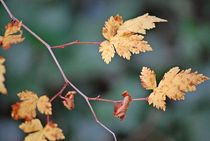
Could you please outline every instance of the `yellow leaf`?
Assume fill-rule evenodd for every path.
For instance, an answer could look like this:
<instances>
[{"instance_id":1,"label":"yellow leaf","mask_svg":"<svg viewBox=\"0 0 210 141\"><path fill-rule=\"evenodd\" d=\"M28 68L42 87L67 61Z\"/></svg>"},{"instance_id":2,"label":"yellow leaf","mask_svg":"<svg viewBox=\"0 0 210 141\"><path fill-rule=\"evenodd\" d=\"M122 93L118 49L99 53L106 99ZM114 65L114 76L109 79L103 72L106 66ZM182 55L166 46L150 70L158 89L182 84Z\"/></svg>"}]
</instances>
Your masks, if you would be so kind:
<instances>
[{"instance_id":1,"label":"yellow leaf","mask_svg":"<svg viewBox=\"0 0 210 141\"><path fill-rule=\"evenodd\" d=\"M126 20L123 24L123 21L122 17L118 15L113 17L113 16L107 21L105 23L105 27L103 27L102 33L105 39L108 39L101 43L101 44L98 51L102 53L102 59L103 59L105 63L109 64L109 63L114 56L115 52L121 57L126 58L124 59L130 60L131 55L134 54L138 54L142 52L152 51L152 49L148 43L148 42L143 40L144 36L138 34L144 34L146 29L150 29L155 27L155 22L165 22L166 20L161 19L154 16L150 16L147 14L144 15L127 21Z\"/></svg>"},{"instance_id":2,"label":"yellow leaf","mask_svg":"<svg viewBox=\"0 0 210 141\"><path fill-rule=\"evenodd\" d=\"M58 125L54 123L50 123L46 125L43 132L44 132L45 137L49 140L54 140L52 141L63 139L65 139L65 136L63 134L61 129L56 126Z\"/></svg>"},{"instance_id":3,"label":"yellow leaf","mask_svg":"<svg viewBox=\"0 0 210 141\"><path fill-rule=\"evenodd\" d=\"M17 120L19 119L32 120L35 116L36 118L36 104L38 99L37 94L31 91L24 91L20 93L18 93L18 97L20 98L21 102L17 102L17 103L12 105L12 114L11 114L13 119Z\"/></svg>"},{"instance_id":4,"label":"yellow leaf","mask_svg":"<svg viewBox=\"0 0 210 141\"><path fill-rule=\"evenodd\" d=\"M52 105L49 101L49 98L45 95L43 96L42 96L38 99L37 103L37 107L40 112L41 113L47 115L52 115Z\"/></svg>"},{"instance_id":5,"label":"yellow leaf","mask_svg":"<svg viewBox=\"0 0 210 141\"><path fill-rule=\"evenodd\" d=\"M32 133L25 137L24 141L47 141L47 140L44 135L43 132L43 130L39 131L34 133Z\"/></svg>"},{"instance_id":6,"label":"yellow leaf","mask_svg":"<svg viewBox=\"0 0 210 141\"><path fill-rule=\"evenodd\" d=\"M111 16L108 21L105 22L105 25L102 30L102 33L105 39L106 38L108 40L109 40L116 35L117 31L119 27L123 22L122 17L118 15L114 16Z\"/></svg>"},{"instance_id":7,"label":"yellow leaf","mask_svg":"<svg viewBox=\"0 0 210 141\"><path fill-rule=\"evenodd\" d=\"M2 45L3 49L9 49L12 44L16 44L21 42L25 39L22 36L22 29L21 31L22 22L17 21L13 21L9 23L5 28L6 32L5 30L4 36L0 36L0 44Z\"/></svg>"},{"instance_id":8,"label":"yellow leaf","mask_svg":"<svg viewBox=\"0 0 210 141\"><path fill-rule=\"evenodd\" d=\"M114 56L115 52L113 45L108 41L103 41L100 45L99 52L103 53L102 54L102 58L106 64L110 64L109 63Z\"/></svg>"},{"instance_id":9,"label":"yellow leaf","mask_svg":"<svg viewBox=\"0 0 210 141\"><path fill-rule=\"evenodd\" d=\"M158 86L159 87L156 87L150 95L148 99L149 104L153 104L153 106L159 109L165 110L166 108L165 102L166 98L167 97L173 100L184 100L185 93L187 92L191 92L196 90L196 86L204 81L210 79L202 74L198 74L198 72L191 72L191 69L184 70L180 71L181 70L177 67L175 67L171 69L166 73L165 74L163 78L160 82Z\"/></svg>"},{"instance_id":10,"label":"yellow leaf","mask_svg":"<svg viewBox=\"0 0 210 141\"><path fill-rule=\"evenodd\" d=\"M121 34L130 32L135 33L146 34L146 28L147 30L150 29L155 28L155 22L166 22L168 21L160 18L155 17L157 16L151 16L147 13L143 15L136 18L132 19L129 20L124 22L119 28L117 32L119 33L117 34Z\"/></svg>"},{"instance_id":11,"label":"yellow leaf","mask_svg":"<svg viewBox=\"0 0 210 141\"><path fill-rule=\"evenodd\" d=\"M124 58L130 61L131 53L135 54L139 54L139 53L148 51L152 51L152 49L149 44L145 41L143 41L143 36L139 35L128 34L124 35L117 35L110 40L111 44L113 44L115 48L118 55L123 57Z\"/></svg>"},{"instance_id":12,"label":"yellow leaf","mask_svg":"<svg viewBox=\"0 0 210 141\"><path fill-rule=\"evenodd\" d=\"M5 80L4 75L6 72L5 66L2 64L6 61L5 60L1 55L0 58L0 93L5 94L7 94L7 89L5 87L4 82Z\"/></svg>"},{"instance_id":13,"label":"yellow leaf","mask_svg":"<svg viewBox=\"0 0 210 141\"><path fill-rule=\"evenodd\" d=\"M34 119L30 121L26 121L19 126L19 128L25 132L26 133L28 133L38 131L42 129L43 129L43 127L39 119Z\"/></svg>"},{"instance_id":14,"label":"yellow leaf","mask_svg":"<svg viewBox=\"0 0 210 141\"><path fill-rule=\"evenodd\" d=\"M61 129L57 127L57 124L55 123L49 123L43 128L41 123L39 119L35 119L29 122L27 121L19 126L25 133L30 133L29 135L25 137L24 141L54 141L58 140L65 139L65 136L63 134Z\"/></svg>"},{"instance_id":15,"label":"yellow leaf","mask_svg":"<svg viewBox=\"0 0 210 141\"><path fill-rule=\"evenodd\" d=\"M140 78L141 82L141 84L144 88L148 90L153 89L157 87L156 80L156 75L154 71L149 68L145 67L144 66L141 72Z\"/></svg>"}]
</instances>

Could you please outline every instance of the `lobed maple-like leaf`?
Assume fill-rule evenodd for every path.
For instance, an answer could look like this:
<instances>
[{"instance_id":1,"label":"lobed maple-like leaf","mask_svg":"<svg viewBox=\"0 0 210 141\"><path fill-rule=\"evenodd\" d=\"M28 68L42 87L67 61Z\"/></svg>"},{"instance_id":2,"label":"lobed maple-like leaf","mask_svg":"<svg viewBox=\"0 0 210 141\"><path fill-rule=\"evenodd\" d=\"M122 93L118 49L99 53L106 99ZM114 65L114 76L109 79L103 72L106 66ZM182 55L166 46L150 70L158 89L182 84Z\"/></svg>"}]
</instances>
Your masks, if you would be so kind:
<instances>
[{"instance_id":1,"label":"lobed maple-like leaf","mask_svg":"<svg viewBox=\"0 0 210 141\"><path fill-rule=\"evenodd\" d=\"M49 100L49 98L45 95L43 96L42 96L38 99L37 104L37 109L38 109L40 113L47 115L52 115L52 105Z\"/></svg>"},{"instance_id":2,"label":"lobed maple-like leaf","mask_svg":"<svg viewBox=\"0 0 210 141\"><path fill-rule=\"evenodd\" d=\"M22 102L17 102L17 103L12 105L12 113L11 115L13 119L18 120L20 119L31 120L36 117L36 105L38 98L37 94L33 92L29 91L24 91L22 92L17 94L21 101Z\"/></svg>"},{"instance_id":3,"label":"lobed maple-like leaf","mask_svg":"<svg viewBox=\"0 0 210 141\"><path fill-rule=\"evenodd\" d=\"M143 40L144 36L138 34L145 34L146 29L150 29L155 27L155 22L166 22L166 20L161 19L154 16L150 16L147 14L144 15L127 21L126 20L123 24L123 20L122 17L118 15L116 16L111 16L105 23L105 25L102 30L102 34L106 40L101 43L99 48L99 52L102 53L102 58L106 64L110 64L109 63L116 53L120 56L128 60L130 60L132 54L138 54L142 52L152 51L152 49L148 43L148 42Z\"/></svg>"},{"instance_id":4,"label":"lobed maple-like leaf","mask_svg":"<svg viewBox=\"0 0 210 141\"><path fill-rule=\"evenodd\" d=\"M2 45L3 49L8 49L10 48L12 44L16 44L21 42L25 39L22 36L22 29L21 31L22 22L17 21L13 21L11 22L5 27L5 31L4 36L0 36L0 44Z\"/></svg>"},{"instance_id":5,"label":"lobed maple-like leaf","mask_svg":"<svg viewBox=\"0 0 210 141\"><path fill-rule=\"evenodd\" d=\"M61 129L57 127L57 124L55 123L48 123L43 129L43 127L39 119L34 119L31 121L24 121L26 122L22 124L18 127L26 133L30 133L29 135L25 137L24 141L53 141L60 140L65 138L63 134Z\"/></svg>"},{"instance_id":6,"label":"lobed maple-like leaf","mask_svg":"<svg viewBox=\"0 0 210 141\"><path fill-rule=\"evenodd\" d=\"M114 116L122 120L124 120L126 116L126 113L131 102L132 102L132 98L126 90L125 92L123 92L122 96L125 98L121 101L123 102L118 102L115 104L114 111Z\"/></svg>"},{"instance_id":7,"label":"lobed maple-like leaf","mask_svg":"<svg viewBox=\"0 0 210 141\"><path fill-rule=\"evenodd\" d=\"M191 72L191 69L184 70L180 71L181 70L177 67L174 67L171 69L166 73L165 74L163 78L158 85L158 87L153 88L153 92L149 95L148 100L149 104L154 104L152 105L158 109L161 109L165 111L166 107L166 101L165 103L167 96L169 99L176 100L184 100L185 93L187 92L191 92L196 90L196 86L205 81L209 79L208 77L203 75L204 74L198 74L198 72ZM148 78L153 77L154 77L154 73L147 73L150 75L147 75ZM144 67L142 71L146 71ZM143 81L147 79L147 78L144 78ZM154 71L150 69L149 69L149 71ZM143 74L146 72L142 72ZM144 84L143 82L143 86L144 88Z\"/></svg>"},{"instance_id":8,"label":"lobed maple-like leaf","mask_svg":"<svg viewBox=\"0 0 210 141\"><path fill-rule=\"evenodd\" d=\"M7 90L4 84L5 79L4 75L6 72L5 66L2 64L6 61L5 60L1 55L0 57L0 93L3 94L7 94Z\"/></svg>"},{"instance_id":9,"label":"lobed maple-like leaf","mask_svg":"<svg viewBox=\"0 0 210 141\"><path fill-rule=\"evenodd\" d=\"M12 105L12 111L11 115L13 119L17 120L22 119L26 119L24 120L29 121L35 118L36 116L36 107L40 112L41 113L47 115L51 115L52 113L52 106L50 102L49 103L49 99L46 95L42 96L39 98L36 93L35 93L31 91L24 91L22 92L17 94L21 101L16 103Z\"/></svg>"},{"instance_id":10,"label":"lobed maple-like leaf","mask_svg":"<svg viewBox=\"0 0 210 141\"><path fill-rule=\"evenodd\" d=\"M63 101L64 106L68 109L71 110L73 110L75 106L74 103L74 98L76 94L76 91L70 91L65 95L65 99Z\"/></svg>"},{"instance_id":11,"label":"lobed maple-like leaf","mask_svg":"<svg viewBox=\"0 0 210 141\"><path fill-rule=\"evenodd\" d=\"M26 133L35 132L40 130L44 128L43 127L39 119L34 119L30 121L26 121L19 126L19 128L25 132Z\"/></svg>"},{"instance_id":12,"label":"lobed maple-like leaf","mask_svg":"<svg viewBox=\"0 0 210 141\"><path fill-rule=\"evenodd\" d=\"M141 83L141 84L145 89L149 90L151 89L155 89L157 87L156 80L156 75L154 71L149 68L145 67L143 67L141 73L140 77Z\"/></svg>"}]
</instances>

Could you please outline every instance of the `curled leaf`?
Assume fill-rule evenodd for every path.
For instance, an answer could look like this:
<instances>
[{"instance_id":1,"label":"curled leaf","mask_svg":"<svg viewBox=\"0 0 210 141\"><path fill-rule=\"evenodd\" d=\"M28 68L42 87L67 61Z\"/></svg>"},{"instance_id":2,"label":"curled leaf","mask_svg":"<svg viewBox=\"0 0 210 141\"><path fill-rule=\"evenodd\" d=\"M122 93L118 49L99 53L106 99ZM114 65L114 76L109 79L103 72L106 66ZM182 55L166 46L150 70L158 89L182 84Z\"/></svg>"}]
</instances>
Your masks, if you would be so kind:
<instances>
[{"instance_id":1,"label":"curled leaf","mask_svg":"<svg viewBox=\"0 0 210 141\"><path fill-rule=\"evenodd\" d=\"M76 92L74 91L70 91L65 95L65 99L63 101L64 106L68 109L71 110L73 110L75 106L74 103L74 99Z\"/></svg>"},{"instance_id":2,"label":"curled leaf","mask_svg":"<svg viewBox=\"0 0 210 141\"><path fill-rule=\"evenodd\" d=\"M115 105L114 110L114 116L121 119L122 120L124 120L126 116L126 113L130 103L132 102L132 98L126 90L125 93L124 91L122 95L124 98L121 102L117 102Z\"/></svg>"},{"instance_id":3,"label":"curled leaf","mask_svg":"<svg viewBox=\"0 0 210 141\"><path fill-rule=\"evenodd\" d=\"M38 99L37 103L37 107L40 112L41 113L47 115L52 115L52 105L49 101L49 98L45 95L43 96L42 96Z\"/></svg>"},{"instance_id":4,"label":"curled leaf","mask_svg":"<svg viewBox=\"0 0 210 141\"><path fill-rule=\"evenodd\" d=\"M7 94L7 90L4 84L5 79L4 75L6 72L5 66L2 64L6 61L5 60L1 55L0 57L0 93L5 94Z\"/></svg>"},{"instance_id":5,"label":"curled leaf","mask_svg":"<svg viewBox=\"0 0 210 141\"><path fill-rule=\"evenodd\" d=\"M9 49L12 44L16 44L21 42L25 39L22 36L22 29L21 31L22 22L17 21L13 21L11 22L5 27L5 31L4 36L0 36L0 44L2 45L3 49Z\"/></svg>"}]
</instances>

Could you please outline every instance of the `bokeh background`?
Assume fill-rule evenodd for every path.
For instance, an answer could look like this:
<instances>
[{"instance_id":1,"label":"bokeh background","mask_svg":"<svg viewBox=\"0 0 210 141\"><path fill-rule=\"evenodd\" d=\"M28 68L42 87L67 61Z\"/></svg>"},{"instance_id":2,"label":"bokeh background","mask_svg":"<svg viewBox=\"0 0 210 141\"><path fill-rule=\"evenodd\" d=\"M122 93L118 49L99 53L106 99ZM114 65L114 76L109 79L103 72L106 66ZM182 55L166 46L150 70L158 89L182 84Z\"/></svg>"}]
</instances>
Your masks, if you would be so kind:
<instances>
[{"instance_id":1,"label":"bokeh background","mask_svg":"<svg viewBox=\"0 0 210 141\"><path fill-rule=\"evenodd\" d=\"M144 90L140 85L138 74L143 66L152 67L157 73L158 80L160 80L164 73L174 66L178 66L182 69L192 68L210 77L210 1L208 0L142 0L35 0L6 0L6 2L15 15L51 45L56 45L76 40L87 41L102 41L101 29L106 19L112 15L120 14L126 19L134 18L148 12L148 13L168 20L168 23L159 23L156 28L147 32L146 39L155 51L133 56L130 62L116 56L108 66L103 62L98 51L98 46L92 45L76 45L62 49L56 49L54 51L64 70L72 82L77 86L88 96L94 97L100 94L102 97L110 99L121 99L121 93L127 89L134 98L147 96L149 92ZM133 102L128 111L126 120L122 122L113 117L113 105L108 103L96 102L92 103L99 118L102 122L115 132L120 141L205 141L210 139L210 82L208 81L198 87L197 91L187 95L185 101L175 102L167 101L167 111L163 112L155 109L150 106L145 102ZM32 90L40 95L47 94L51 96L55 94L61 88L63 81L61 76L46 48L33 37L24 30L25 42L14 46L7 51L0 50L0 54L6 58L6 65L7 69L6 80L6 85L9 91L7 96L0 95L0 141L22 141L25 135L18 129L19 122L12 120L10 116L11 109L11 105L18 101L16 94L24 90ZM66 137L65 141L113 141L112 136L95 122L84 100L80 96L76 96L76 109L71 112L64 108L60 100L56 100L53 105L53 118L63 130ZM5 25L9 22L9 18L1 4L0 7L0 33L3 34ZM46 118L40 117L44 123Z\"/></svg>"}]
</instances>

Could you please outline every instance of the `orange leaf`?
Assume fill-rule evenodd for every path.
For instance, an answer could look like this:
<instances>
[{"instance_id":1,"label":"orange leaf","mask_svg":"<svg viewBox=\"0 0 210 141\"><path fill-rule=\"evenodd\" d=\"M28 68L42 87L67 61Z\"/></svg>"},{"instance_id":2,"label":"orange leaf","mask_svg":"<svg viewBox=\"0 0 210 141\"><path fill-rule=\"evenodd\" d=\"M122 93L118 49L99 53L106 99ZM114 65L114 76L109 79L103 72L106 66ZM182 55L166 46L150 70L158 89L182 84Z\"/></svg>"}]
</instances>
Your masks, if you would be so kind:
<instances>
[{"instance_id":1,"label":"orange leaf","mask_svg":"<svg viewBox=\"0 0 210 141\"><path fill-rule=\"evenodd\" d=\"M22 29L21 31L22 22L17 21L13 21L9 23L5 28L6 32L5 30L4 36L0 36L0 44L2 45L3 49L9 49L12 44L16 44L21 42L25 39L22 36Z\"/></svg>"},{"instance_id":2,"label":"orange leaf","mask_svg":"<svg viewBox=\"0 0 210 141\"><path fill-rule=\"evenodd\" d=\"M49 98L45 95L43 96L41 96L37 102L37 109L38 109L40 113L47 115L52 115L52 105L49 101Z\"/></svg>"},{"instance_id":3,"label":"orange leaf","mask_svg":"<svg viewBox=\"0 0 210 141\"><path fill-rule=\"evenodd\" d=\"M123 102L118 102L115 104L114 111L114 116L121 119L122 120L124 120L126 116L126 113L130 103L132 102L132 98L127 91L123 92L122 96L125 98L121 101Z\"/></svg>"},{"instance_id":4,"label":"orange leaf","mask_svg":"<svg viewBox=\"0 0 210 141\"><path fill-rule=\"evenodd\" d=\"M74 91L69 91L65 96L65 100L63 102L64 105L67 109L72 110L73 110L75 106L74 103L74 99L76 92Z\"/></svg>"}]
</instances>

